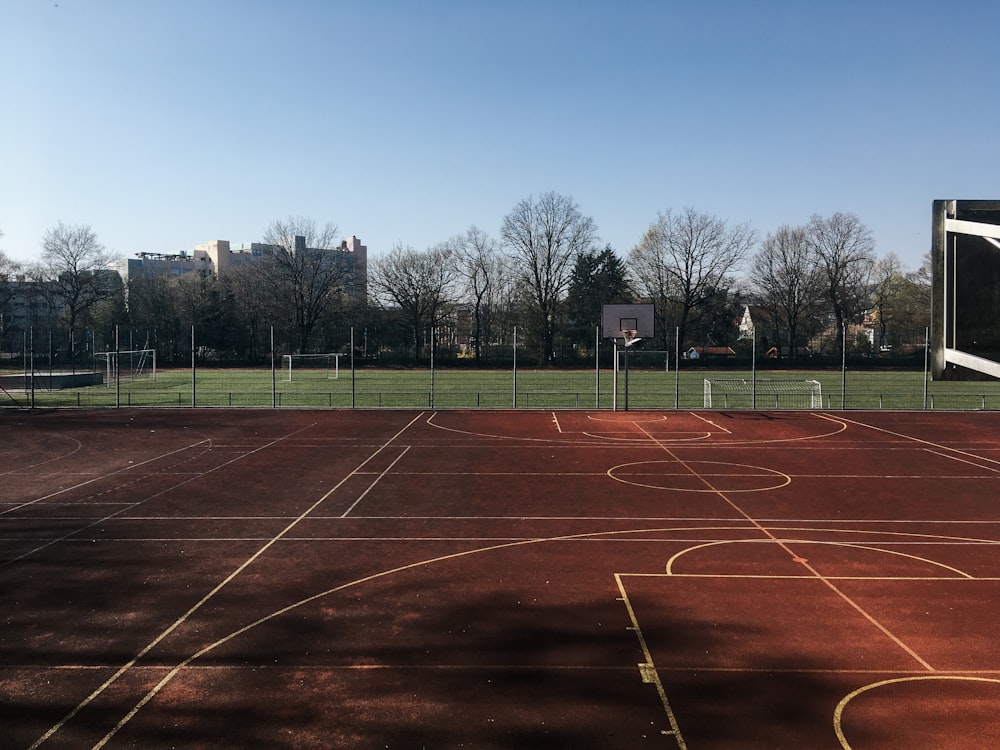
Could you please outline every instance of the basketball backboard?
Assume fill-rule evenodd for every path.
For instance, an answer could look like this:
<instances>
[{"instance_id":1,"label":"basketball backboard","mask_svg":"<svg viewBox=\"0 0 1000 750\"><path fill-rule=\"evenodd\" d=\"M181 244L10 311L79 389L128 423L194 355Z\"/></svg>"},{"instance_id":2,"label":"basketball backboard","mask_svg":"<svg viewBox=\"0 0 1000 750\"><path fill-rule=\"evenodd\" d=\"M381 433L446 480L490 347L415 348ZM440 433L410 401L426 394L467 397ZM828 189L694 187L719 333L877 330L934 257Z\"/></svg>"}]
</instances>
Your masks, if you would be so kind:
<instances>
[{"instance_id":1,"label":"basketball backboard","mask_svg":"<svg viewBox=\"0 0 1000 750\"><path fill-rule=\"evenodd\" d=\"M602 306L602 334L603 338L622 340L626 338L624 331L635 331L634 335L640 338L650 338L654 336L654 304L607 304Z\"/></svg>"}]
</instances>

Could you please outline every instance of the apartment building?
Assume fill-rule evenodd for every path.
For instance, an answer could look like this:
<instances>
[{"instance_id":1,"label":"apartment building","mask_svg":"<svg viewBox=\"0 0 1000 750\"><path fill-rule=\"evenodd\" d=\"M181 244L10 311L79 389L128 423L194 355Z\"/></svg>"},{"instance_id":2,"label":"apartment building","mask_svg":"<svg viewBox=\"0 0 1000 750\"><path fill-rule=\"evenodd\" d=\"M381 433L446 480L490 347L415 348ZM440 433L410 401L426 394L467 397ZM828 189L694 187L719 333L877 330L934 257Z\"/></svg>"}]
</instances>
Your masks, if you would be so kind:
<instances>
[{"instance_id":1,"label":"apartment building","mask_svg":"<svg viewBox=\"0 0 1000 750\"><path fill-rule=\"evenodd\" d=\"M213 240L195 246L191 252L185 251L175 254L140 252L133 257L117 261L112 267L125 282L139 275L165 275L179 277L193 272L223 278L229 270L240 266L262 262L280 250L277 246L254 242L234 246L227 240ZM352 296L364 300L367 296L367 247L354 235L332 248L306 248L304 237L296 237L296 251L308 250L329 253L332 260L342 266L345 279L345 287Z\"/></svg>"}]
</instances>

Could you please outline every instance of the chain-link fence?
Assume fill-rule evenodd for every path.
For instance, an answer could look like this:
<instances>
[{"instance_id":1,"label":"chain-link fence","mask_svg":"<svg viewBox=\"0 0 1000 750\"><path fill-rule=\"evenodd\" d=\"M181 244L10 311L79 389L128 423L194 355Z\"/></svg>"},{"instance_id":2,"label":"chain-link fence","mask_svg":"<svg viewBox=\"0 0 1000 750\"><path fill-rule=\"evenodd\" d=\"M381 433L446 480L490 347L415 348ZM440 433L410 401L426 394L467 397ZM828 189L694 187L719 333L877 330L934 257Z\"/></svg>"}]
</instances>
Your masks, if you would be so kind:
<instances>
[{"instance_id":1,"label":"chain-link fence","mask_svg":"<svg viewBox=\"0 0 1000 750\"><path fill-rule=\"evenodd\" d=\"M526 364L514 333L511 346L493 351L488 366L453 350L436 351L432 339L424 354L407 362L350 345L340 351L302 355L268 351L263 365L244 366L219 360L199 346L193 331L189 347L166 355L132 335L90 345L90 365L77 362L66 368L43 351L8 359L0 372L0 407L19 408L81 407L257 407L261 408L580 409L624 410L713 408L718 409L1000 409L1000 382L932 382L922 361L906 369L881 369L870 363L845 363L839 368L757 370L754 362L689 360L667 351L625 350L600 341L568 367L540 367L534 362ZM358 341L351 330L349 341Z\"/></svg>"}]
</instances>

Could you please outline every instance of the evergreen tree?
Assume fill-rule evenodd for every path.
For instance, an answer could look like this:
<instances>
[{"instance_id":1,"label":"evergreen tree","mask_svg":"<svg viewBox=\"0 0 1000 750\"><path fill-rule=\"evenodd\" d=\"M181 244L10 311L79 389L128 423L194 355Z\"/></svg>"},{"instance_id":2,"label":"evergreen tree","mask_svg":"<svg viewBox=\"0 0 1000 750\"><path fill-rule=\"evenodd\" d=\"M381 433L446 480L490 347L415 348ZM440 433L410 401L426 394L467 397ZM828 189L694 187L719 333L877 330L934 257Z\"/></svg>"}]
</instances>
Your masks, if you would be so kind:
<instances>
[{"instance_id":1,"label":"evergreen tree","mask_svg":"<svg viewBox=\"0 0 1000 750\"><path fill-rule=\"evenodd\" d=\"M602 305L628 303L633 301L633 292L627 275L625 262L609 244L601 251L594 250L578 253L572 273L566 301L567 326L566 331L570 345L585 353L594 342L596 329L600 326Z\"/></svg>"}]
</instances>

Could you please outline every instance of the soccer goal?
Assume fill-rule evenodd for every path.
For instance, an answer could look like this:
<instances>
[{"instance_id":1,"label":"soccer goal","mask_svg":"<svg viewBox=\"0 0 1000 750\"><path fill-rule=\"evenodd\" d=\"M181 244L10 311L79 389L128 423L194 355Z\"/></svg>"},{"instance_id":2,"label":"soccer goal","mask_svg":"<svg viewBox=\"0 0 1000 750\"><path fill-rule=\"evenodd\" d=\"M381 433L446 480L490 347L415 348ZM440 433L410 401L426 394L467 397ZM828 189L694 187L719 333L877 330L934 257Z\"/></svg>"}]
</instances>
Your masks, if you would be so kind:
<instances>
[{"instance_id":1,"label":"soccer goal","mask_svg":"<svg viewBox=\"0 0 1000 750\"><path fill-rule=\"evenodd\" d=\"M133 381L145 379L156 381L156 349L140 349L139 350L111 351L95 353L98 361L104 360L104 369L106 373L105 383L109 385L117 381Z\"/></svg>"},{"instance_id":2,"label":"soccer goal","mask_svg":"<svg viewBox=\"0 0 1000 750\"><path fill-rule=\"evenodd\" d=\"M322 353L320 354L287 354L282 356L282 369L285 373L285 380L289 382L294 380L313 379L322 379L335 380L339 379L339 359L342 355L338 353Z\"/></svg>"},{"instance_id":3,"label":"soccer goal","mask_svg":"<svg viewBox=\"0 0 1000 750\"><path fill-rule=\"evenodd\" d=\"M823 407L821 385L818 381L810 379L796 380L750 379L704 379L704 408L753 408L759 406L767 408L782 408L819 409Z\"/></svg>"}]
</instances>

